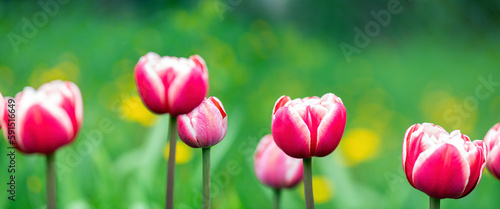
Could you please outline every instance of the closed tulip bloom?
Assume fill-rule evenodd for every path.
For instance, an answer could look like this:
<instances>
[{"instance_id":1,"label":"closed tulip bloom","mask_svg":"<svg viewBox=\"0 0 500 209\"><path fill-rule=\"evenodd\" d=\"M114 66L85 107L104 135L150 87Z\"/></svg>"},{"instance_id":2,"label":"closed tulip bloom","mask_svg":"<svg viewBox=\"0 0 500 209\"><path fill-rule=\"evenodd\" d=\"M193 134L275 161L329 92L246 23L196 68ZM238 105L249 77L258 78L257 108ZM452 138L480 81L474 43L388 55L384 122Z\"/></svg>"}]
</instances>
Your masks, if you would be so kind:
<instances>
[{"instance_id":1,"label":"closed tulip bloom","mask_svg":"<svg viewBox=\"0 0 500 209\"><path fill-rule=\"evenodd\" d=\"M71 143L75 138L82 125L83 115L83 105L81 93L78 87L72 82L56 80L42 85L37 91L31 87L25 87L23 91L17 94L15 98L15 141L19 150L26 153L38 153L49 154L54 152L60 147ZM2 127L7 125L9 118L8 107L2 121ZM4 128L4 136L8 137L8 131Z\"/></svg>"},{"instance_id":2,"label":"closed tulip bloom","mask_svg":"<svg viewBox=\"0 0 500 209\"><path fill-rule=\"evenodd\" d=\"M292 100L287 96L280 97L275 104L272 117L272 134L277 145L288 155L297 158L309 158L313 156L322 157L327 155L334 151L338 145L343 134L346 122L346 110L340 98L330 92L322 97L310 97L302 99L296 99Z\"/></svg>"},{"instance_id":3,"label":"closed tulip bloom","mask_svg":"<svg viewBox=\"0 0 500 209\"><path fill-rule=\"evenodd\" d=\"M204 100L201 104L188 114L180 115L178 117L177 129L180 139L189 146L195 148L207 148L217 144L225 137L227 130L227 115L221 101L215 97L211 97Z\"/></svg>"},{"instance_id":4,"label":"closed tulip bloom","mask_svg":"<svg viewBox=\"0 0 500 209\"><path fill-rule=\"evenodd\" d=\"M457 199L466 196L477 186L480 181L486 162L487 151L483 141L479 140L471 141L468 136L461 134L459 129L449 133L441 127L430 123L412 125L406 132L404 139L402 154L402 162L404 171L409 182L413 187L436 199L451 198Z\"/></svg>"},{"instance_id":5,"label":"closed tulip bloom","mask_svg":"<svg viewBox=\"0 0 500 209\"><path fill-rule=\"evenodd\" d=\"M271 187L278 189L295 187L303 179L303 165L301 159L293 158L284 153L275 143L272 135L268 134L261 139L257 147L254 157L254 170L257 177L261 182Z\"/></svg>"},{"instance_id":6,"label":"closed tulip bloom","mask_svg":"<svg viewBox=\"0 0 500 209\"><path fill-rule=\"evenodd\" d=\"M199 55L194 55L188 58L167 57L169 56L160 57L157 53L149 52L139 60L135 68L135 79L138 90L142 100L146 107L151 111L158 114L169 113L174 116L181 114L185 114L190 112L202 102L206 95L208 90L208 71L204 60Z\"/></svg>"},{"instance_id":7,"label":"closed tulip bloom","mask_svg":"<svg viewBox=\"0 0 500 209\"><path fill-rule=\"evenodd\" d=\"M484 139L484 141L487 146L489 151L487 156L486 165L491 174L492 174L498 179L500 179L500 123L498 123L492 127L487 133Z\"/></svg>"}]
</instances>

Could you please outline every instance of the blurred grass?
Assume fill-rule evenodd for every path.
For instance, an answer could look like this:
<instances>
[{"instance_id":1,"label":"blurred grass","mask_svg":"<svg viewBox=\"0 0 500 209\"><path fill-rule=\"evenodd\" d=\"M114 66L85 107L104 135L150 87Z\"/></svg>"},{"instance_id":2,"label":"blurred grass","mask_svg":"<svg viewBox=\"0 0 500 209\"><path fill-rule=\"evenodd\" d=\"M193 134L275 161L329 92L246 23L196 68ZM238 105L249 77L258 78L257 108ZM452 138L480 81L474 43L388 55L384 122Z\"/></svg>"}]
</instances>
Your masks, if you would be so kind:
<instances>
[{"instance_id":1,"label":"blurred grass","mask_svg":"<svg viewBox=\"0 0 500 209\"><path fill-rule=\"evenodd\" d=\"M500 81L499 41L495 35L482 34L472 41L466 42L453 38L455 34L437 33L432 29L410 30L404 35L393 36L382 33L348 63L338 46L343 41L312 34L295 25L263 19L245 18L229 12L222 22L209 0L188 8L182 6L160 8L148 15L124 9L114 14L91 14L92 7L76 1L62 7L55 17L15 53L5 35L0 40L0 90L3 95L14 95L28 85L36 86L53 79L72 80L80 86L84 100L85 119L82 131L75 143L57 153L58 171L63 177L58 183L59 205L63 208L161 208L164 203L166 163L164 156L168 116L151 116L138 104L133 75L133 68L139 57L152 50L162 55L185 56L198 53L207 61L210 75L210 95L219 96L229 114L228 136L213 149L213 208L268 208L271 203L271 190L260 184L253 174L253 153L259 139L270 132L271 112L275 100L284 94L297 98L333 92L341 97L347 109L347 124L345 136L354 135L356 130L368 130L373 136L364 138L348 137L331 156L314 160L313 174L331 186L331 196L323 203L317 203L317 208L427 208L427 197L410 186L401 170L401 143L406 128L415 123L434 122L449 130L460 129L473 139L481 139L489 128L500 119L500 95L497 88L459 123L450 120L443 114L457 105L463 105L466 98L475 95L479 75L485 78L491 75L494 81ZM45 203L44 160L42 156L18 154L16 159L17 199L15 203L0 197L0 208L43 208ZM182 209L199 208L201 200L201 153L192 149L190 160L176 167L176 207ZM481 184L469 195L461 200L442 200L443 208L489 208L496 204L496 196L500 191L500 183L485 171ZM29 17L40 9L26 2L10 3L15 8L0 19L0 34L21 31L20 18ZM283 208L303 208L302 189L298 187L283 193ZM349 155L365 149L376 154L354 162ZM6 168L7 162L4 158L0 163L0 169ZM380 144L369 147L360 140ZM108 122L113 128L103 128L101 124ZM5 171L0 173L1 180L8 177Z\"/></svg>"}]
</instances>

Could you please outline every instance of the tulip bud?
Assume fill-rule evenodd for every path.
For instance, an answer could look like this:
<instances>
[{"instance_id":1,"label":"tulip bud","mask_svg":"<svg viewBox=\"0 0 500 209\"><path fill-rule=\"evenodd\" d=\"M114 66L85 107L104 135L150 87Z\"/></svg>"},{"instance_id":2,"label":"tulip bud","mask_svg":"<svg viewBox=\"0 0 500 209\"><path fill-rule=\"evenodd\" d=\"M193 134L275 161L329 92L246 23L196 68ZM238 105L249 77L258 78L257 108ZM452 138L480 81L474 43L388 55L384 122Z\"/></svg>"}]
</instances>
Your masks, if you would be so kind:
<instances>
[{"instance_id":1,"label":"tulip bud","mask_svg":"<svg viewBox=\"0 0 500 209\"><path fill-rule=\"evenodd\" d=\"M275 143L272 135L268 134L262 138L257 147L254 157L254 170L257 177L261 182L276 189L295 187L303 178L303 165L301 159L293 158L284 153Z\"/></svg>"},{"instance_id":2,"label":"tulip bud","mask_svg":"<svg viewBox=\"0 0 500 209\"><path fill-rule=\"evenodd\" d=\"M498 179L500 179L500 123L498 123L492 127L487 133L484 139L484 141L488 148L488 154L486 162L486 165L491 174L495 176Z\"/></svg>"},{"instance_id":3,"label":"tulip bud","mask_svg":"<svg viewBox=\"0 0 500 209\"><path fill-rule=\"evenodd\" d=\"M311 97L291 100L288 96L283 96L278 99L273 109L272 122L272 133L277 146L290 156L297 158L309 158L313 156L323 157L329 154L335 150L339 143L343 134L346 122L346 110L340 98L331 93L329 93L320 98L316 97Z\"/></svg>"},{"instance_id":4,"label":"tulip bud","mask_svg":"<svg viewBox=\"0 0 500 209\"><path fill-rule=\"evenodd\" d=\"M151 111L158 114L169 113L174 116L181 114L185 114L190 112L202 102L206 95L208 90L208 71L204 60L199 55L193 55L188 59L184 58L170 57L166 56L162 57L155 53L149 52L139 60L135 68L135 79L138 90L142 100L146 107Z\"/></svg>"},{"instance_id":5,"label":"tulip bud","mask_svg":"<svg viewBox=\"0 0 500 209\"><path fill-rule=\"evenodd\" d=\"M225 137L227 130L227 115L222 104L218 98L214 97L207 98L201 104L188 114L180 115L178 117L177 128L180 139L189 146L195 148L206 148L217 144Z\"/></svg>"},{"instance_id":6,"label":"tulip bud","mask_svg":"<svg viewBox=\"0 0 500 209\"><path fill-rule=\"evenodd\" d=\"M483 141L479 140L471 141L468 136L461 134L459 129L449 133L441 127L430 123L425 123L421 124L416 124L410 127L405 134L402 153L402 162L404 171L409 182L413 187L436 199L451 198L461 198L469 194L479 183L485 166L485 162L487 151Z\"/></svg>"},{"instance_id":7,"label":"tulip bud","mask_svg":"<svg viewBox=\"0 0 500 209\"><path fill-rule=\"evenodd\" d=\"M56 80L42 85L37 91L31 87L25 87L23 91L17 94L15 98L15 141L19 150L26 153L38 153L49 154L54 152L60 147L71 143L75 138L82 125L83 117L83 106L82 97L79 89L73 82ZM9 113L7 107L2 122L2 126L5 127L9 122ZM8 133L7 128L4 128L4 135L7 139Z\"/></svg>"}]
</instances>

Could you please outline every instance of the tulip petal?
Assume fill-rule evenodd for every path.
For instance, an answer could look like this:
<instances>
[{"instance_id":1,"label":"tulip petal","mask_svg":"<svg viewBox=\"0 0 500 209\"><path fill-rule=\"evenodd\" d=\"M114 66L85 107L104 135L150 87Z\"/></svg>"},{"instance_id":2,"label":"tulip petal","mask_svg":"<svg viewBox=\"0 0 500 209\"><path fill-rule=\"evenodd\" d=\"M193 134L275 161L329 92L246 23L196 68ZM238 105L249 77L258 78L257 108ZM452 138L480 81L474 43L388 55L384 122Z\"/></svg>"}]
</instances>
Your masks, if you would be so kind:
<instances>
[{"instance_id":1,"label":"tulip petal","mask_svg":"<svg viewBox=\"0 0 500 209\"><path fill-rule=\"evenodd\" d=\"M413 181L415 188L416 188L424 192L431 197L440 199L447 198L456 198L460 196L466 187L470 173L468 162L461 155L455 146L446 143L436 148L432 148L421 153L417 160L416 160L413 172Z\"/></svg>"},{"instance_id":2,"label":"tulip petal","mask_svg":"<svg viewBox=\"0 0 500 209\"><path fill-rule=\"evenodd\" d=\"M470 167L470 174L467 185L463 193L459 198L463 197L469 194L479 184L485 165L485 151L483 143L481 140L476 140L473 142L465 143L466 149L470 149L466 155L467 160Z\"/></svg>"},{"instance_id":3,"label":"tulip petal","mask_svg":"<svg viewBox=\"0 0 500 209\"><path fill-rule=\"evenodd\" d=\"M405 172L406 174L406 162L408 153L407 149L408 145L407 145L410 141L411 135L419 128L420 124L415 124L408 128L407 130L404 137L402 153L402 157L403 169Z\"/></svg>"},{"instance_id":4,"label":"tulip petal","mask_svg":"<svg viewBox=\"0 0 500 209\"><path fill-rule=\"evenodd\" d=\"M153 112L159 114L168 113L168 107L166 104L165 87L160 77L155 73L153 69L153 65L146 64L142 64L139 62L135 68L135 79L138 90L141 98L147 108Z\"/></svg>"},{"instance_id":5,"label":"tulip petal","mask_svg":"<svg viewBox=\"0 0 500 209\"><path fill-rule=\"evenodd\" d=\"M220 142L225 136L227 129L227 122L223 121L228 119L227 117L223 118L217 106L209 100L206 102L204 102L199 106L197 111L193 111L191 116L191 120L194 128L197 134L197 138L202 140L198 140L199 145L202 147L209 147L214 145Z\"/></svg>"},{"instance_id":6,"label":"tulip petal","mask_svg":"<svg viewBox=\"0 0 500 209\"><path fill-rule=\"evenodd\" d=\"M20 146L24 147L27 150L36 150L36 152L46 153L46 154L54 152L58 148L68 143L68 141L72 139L74 131L71 125L71 120L65 112L64 110L58 107L46 107L39 104L35 104L28 109L25 114L19 116L25 119L17 126L21 127L17 136L22 140L18 140Z\"/></svg>"},{"instance_id":7,"label":"tulip petal","mask_svg":"<svg viewBox=\"0 0 500 209\"><path fill-rule=\"evenodd\" d=\"M413 180L414 179L413 174L415 164L422 152L429 149L434 146L435 142L437 140L434 136L430 136L423 132L423 128L424 127L420 126L417 131L413 132L408 140L406 140L407 145L406 156L405 173L411 185L415 186Z\"/></svg>"},{"instance_id":8,"label":"tulip petal","mask_svg":"<svg viewBox=\"0 0 500 209\"><path fill-rule=\"evenodd\" d=\"M287 102L291 100L290 97L284 95L280 97L276 102L273 108L273 112L272 114L274 115L278 109L284 106Z\"/></svg>"},{"instance_id":9,"label":"tulip petal","mask_svg":"<svg viewBox=\"0 0 500 209\"><path fill-rule=\"evenodd\" d=\"M261 140L258 145L254 158L254 168L257 178L263 183L274 188L290 188L298 184L302 179L303 173L302 160L300 159L293 158L285 154L274 142L272 135L266 135Z\"/></svg>"},{"instance_id":10,"label":"tulip petal","mask_svg":"<svg viewBox=\"0 0 500 209\"><path fill-rule=\"evenodd\" d=\"M177 116L177 128L180 139L187 145L193 148L199 148L201 147L197 140L196 139L197 137L196 132L190 119L187 115L184 114L182 115Z\"/></svg>"},{"instance_id":11,"label":"tulip petal","mask_svg":"<svg viewBox=\"0 0 500 209\"><path fill-rule=\"evenodd\" d=\"M497 179L500 179L500 146L496 145L498 146L494 146L488 154L487 161L487 165L488 169L492 175L493 174Z\"/></svg>"},{"instance_id":12,"label":"tulip petal","mask_svg":"<svg viewBox=\"0 0 500 209\"><path fill-rule=\"evenodd\" d=\"M318 128L318 139L314 156L322 157L327 155L334 151L337 147L343 135L346 123L346 111L345 106L341 103L336 103L328 112L324 117L320 124Z\"/></svg>"},{"instance_id":13,"label":"tulip petal","mask_svg":"<svg viewBox=\"0 0 500 209\"><path fill-rule=\"evenodd\" d=\"M170 114L174 115L185 114L190 112L199 105L203 101L208 90L208 80L204 79L204 75L201 73L200 69L177 69L179 71L176 77L172 82L168 88L168 99L167 101L169 105ZM189 66L184 66L186 68Z\"/></svg>"},{"instance_id":14,"label":"tulip petal","mask_svg":"<svg viewBox=\"0 0 500 209\"><path fill-rule=\"evenodd\" d=\"M307 158L311 157L310 148L310 133L308 128L306 124L300 116L298 112L286 106L280 108L276 111L274 119L272 121L272 133L275 141L278 146L287 154L292 157L299 158Z\"/></svg>"}]
</instances>

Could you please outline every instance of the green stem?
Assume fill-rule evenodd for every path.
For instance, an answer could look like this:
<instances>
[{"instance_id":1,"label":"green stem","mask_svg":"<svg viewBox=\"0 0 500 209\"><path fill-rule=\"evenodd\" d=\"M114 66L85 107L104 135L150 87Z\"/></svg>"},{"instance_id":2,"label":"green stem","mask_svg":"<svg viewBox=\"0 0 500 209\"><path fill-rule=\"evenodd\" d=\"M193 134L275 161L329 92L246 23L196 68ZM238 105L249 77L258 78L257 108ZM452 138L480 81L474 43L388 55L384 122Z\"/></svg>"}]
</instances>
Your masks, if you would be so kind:
<instances>
[{"instance_id":1,"label":"green stem","mask_svg":"<svg viewBox=\"0 0 500 209\"><path fill-rule=\"evenodd\" d=\"M274 207L272 208L276 209L279 209L280 207L280 203L281 189L275 189L274 192Z\"/></svg>"},{"instance_id":2,"label":"green stem","mask_svg":"<svg viewBox=\"0 0 500 209\"><path fill-rule=\"evenodd\" d=\"M52 153L48 154L47 154L46 158L47 162L46 177L46 189L47 205L47 209L55 209L56 207L56 176L55 171L56 173L55 164L55 152Z\"/></svg>"},{"instance_id":3,"label":"green stem","mask_svg":"<svg viewBox=\"0 0 500 209\"><path fill-rule=\"evenodd\" d=\"M306 205L306 209L314 209L313 186L312 188L312 158L304 158L303 161L303 168L304 176L303 180L305 197Z\"/></svg>"},{"instance_id":4,"label":"green stem","mask_svg":"<svg viewBox=\"0 0 500 209\"><path fill-rule=\"evenodd\" d=\"M430 209L439 209L440 207L440 199L430 197Z\"/></svg>"},{"instance_id":5,"label":"green stem","mask_svg":"<svg viewBox=\"0 0 500 209\"><path fill-rule=\"evenodd\" d=\"M202 148L203 162L203 209L210 209L210 147L206 148Z\"/></svg>"},{"instance_id":6,"label":"green stem","mask_svg":"<svg viewBox=\"0 0 500 209\"><path fill-rule=\"evenodd\" d=\"M175 163L176 149L177 135L177 131L176 127L177 123L177 116L170 116L169 131L169 141L170 145L169 149L168 167L167 174L167 182L166 203L166 208L169 209L173 209L173 203L174 185Z\"/></svg>"}]
</instances>

